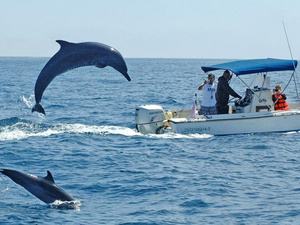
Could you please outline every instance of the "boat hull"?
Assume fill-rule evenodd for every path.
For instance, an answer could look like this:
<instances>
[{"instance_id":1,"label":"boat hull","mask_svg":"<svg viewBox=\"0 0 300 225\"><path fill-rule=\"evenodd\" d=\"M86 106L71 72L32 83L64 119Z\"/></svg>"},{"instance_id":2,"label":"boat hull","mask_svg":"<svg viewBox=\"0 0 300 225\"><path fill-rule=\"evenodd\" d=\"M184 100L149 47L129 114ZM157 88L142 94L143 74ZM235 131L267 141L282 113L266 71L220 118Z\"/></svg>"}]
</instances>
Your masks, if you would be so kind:
<instances>
[{"instance_id":1,"label":"boat hull","mask_svg":"<svg viewBox=\"0 0 300 225\"><path fill-rule=\"evenodd\" d=\"M279 132L300 131L300 113L299 109L294 111L282 111L270 112L254 113L234 114L216 115L208 117L203 116L193 119L182 118L178 118L170 119L169 122L170 123L172 132L176 133L187 134L201 134L224 135L240 134L259 133Z\"/></svg>"}]
</instances>

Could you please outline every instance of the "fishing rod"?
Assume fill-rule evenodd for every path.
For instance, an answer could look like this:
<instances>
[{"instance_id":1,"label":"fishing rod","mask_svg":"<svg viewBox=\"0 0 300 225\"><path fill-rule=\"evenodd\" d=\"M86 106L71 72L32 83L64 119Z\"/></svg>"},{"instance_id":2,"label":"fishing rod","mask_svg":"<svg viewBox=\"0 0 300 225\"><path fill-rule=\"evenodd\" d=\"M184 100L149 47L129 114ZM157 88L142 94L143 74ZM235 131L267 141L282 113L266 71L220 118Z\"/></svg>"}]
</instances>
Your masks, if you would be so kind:
<instances>
[{"instance_id":1,"label":"fishing rod","mask_svg":"<svg viewBox=\"0 0 300 225\"><path fill-rule=\"evenodd\" d=\"M284 21L282 21L283 26L285 34L289 49L291 57L293 63L294 71L293 75L295 86L296 94L297 92L298 101L300 101L299 95L297 87L298 79L296 72L296 68L295 63L293 57L293 56L290 45L288 37L285 26Z\"/></svg>"}]
</instances>

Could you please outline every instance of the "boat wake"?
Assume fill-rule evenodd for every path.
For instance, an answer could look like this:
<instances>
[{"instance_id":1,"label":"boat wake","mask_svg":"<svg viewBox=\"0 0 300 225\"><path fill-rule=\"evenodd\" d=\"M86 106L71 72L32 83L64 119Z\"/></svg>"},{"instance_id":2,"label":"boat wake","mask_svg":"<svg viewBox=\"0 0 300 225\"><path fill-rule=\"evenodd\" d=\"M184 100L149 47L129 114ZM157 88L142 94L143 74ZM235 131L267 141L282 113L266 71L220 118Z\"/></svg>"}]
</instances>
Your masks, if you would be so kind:
<instances>
[{"instance_id":1,"label":"boat wake","mask_svg":"<svg viewBox=\"0 0 300 225\"><path fill-rule=\"evenodd\" d=\"M158 134L150 134L146 135L152 138L172 139L204 139L213 137L213 135L207 134L180 134L169 132L170 133Z\"/></svg>"},{"instance_id":2,"label":"boat wake","mask_svg":"<svg viewBox=\"0 0 300 225\"><path fill-rule=\"evenodd\" d=\"M110 126L92 126L81 124L58 124L49 126L49 125L38 124L16 118L9 118L11 119L0 120L0 141L4 141L19 140L26 139L30 137L45 137L53 135L66 134L66 133L73 134L98 134L103 136L112 134L128 136L132 136L141 135L134 130L126 127Z\"/></svg>"},{"instance_id":3,"label":"boat wake","mask_svg":"<svg viewBox=\"0 0 300 225\"><path fill-rule=\"evenodd\" d=\"M108 135L121 135L130 137L133 136L137 136L150 138L171 139L187 139L185 138L200 139L211 138L213 135L199 134L194 134L186 135L170 133L160 134L151 134L145 135L138 132L134 129L128 127L114 126L108 126L77 124L67 124L61 123L53 125L48 125L36 123L26 120L15 117L7 119L0 120L0 141L6 141L21 140L26 139L32 137L47 137L52 135L67 134L87 134L107 136Z\"/></svg>"}]
</instances>

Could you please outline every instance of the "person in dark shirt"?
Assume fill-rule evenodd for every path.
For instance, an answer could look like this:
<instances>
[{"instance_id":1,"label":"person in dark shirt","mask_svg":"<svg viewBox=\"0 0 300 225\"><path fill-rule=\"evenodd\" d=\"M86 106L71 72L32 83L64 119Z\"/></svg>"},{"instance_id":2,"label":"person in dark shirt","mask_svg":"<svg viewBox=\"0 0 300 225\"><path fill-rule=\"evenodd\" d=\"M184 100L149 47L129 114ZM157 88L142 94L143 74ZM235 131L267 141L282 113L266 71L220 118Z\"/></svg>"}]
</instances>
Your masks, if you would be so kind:
<instances>
[{"instance_id":1,"label":"person in dark shirt","mask_svg":"<svg viewBox=\"0 0 300 225\"><path fill-rule=\"evenodd\" d=\"M233 90L229 85L229 83L228 83L232 76L228 70L225 70L222 76L218 78L218 82L216 95L217 107L218 114L228 114L229 110L228 102L229 100L229 95L230 95L237 98L243 98Z\"/></svg>"}]
</instances>

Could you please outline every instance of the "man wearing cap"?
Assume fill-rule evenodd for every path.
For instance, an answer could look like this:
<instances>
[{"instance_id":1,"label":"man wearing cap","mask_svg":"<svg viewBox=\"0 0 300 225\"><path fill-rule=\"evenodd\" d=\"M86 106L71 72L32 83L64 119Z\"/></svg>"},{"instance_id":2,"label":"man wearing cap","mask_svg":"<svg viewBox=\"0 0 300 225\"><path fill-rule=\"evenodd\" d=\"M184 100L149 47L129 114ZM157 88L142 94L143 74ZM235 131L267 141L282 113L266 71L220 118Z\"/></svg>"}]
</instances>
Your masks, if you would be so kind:
<instances>
[{"instance_id":1,"label":"man wearing cap","mask_svg":"<svg viewBox=\"0 0 300 225\"><path fill-rule=\"evenodd\" d=\"M216 95L217 107L218 114L228 114L229 110L228 102L229 100L229 95L230 95L237 98L243 98L233 90L229 85L229 83L228 83L232 76L228 70L225 70L222 76L218 78L218 82Z\"/></svg>"}]
</instances>

